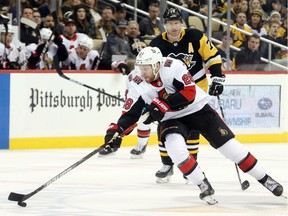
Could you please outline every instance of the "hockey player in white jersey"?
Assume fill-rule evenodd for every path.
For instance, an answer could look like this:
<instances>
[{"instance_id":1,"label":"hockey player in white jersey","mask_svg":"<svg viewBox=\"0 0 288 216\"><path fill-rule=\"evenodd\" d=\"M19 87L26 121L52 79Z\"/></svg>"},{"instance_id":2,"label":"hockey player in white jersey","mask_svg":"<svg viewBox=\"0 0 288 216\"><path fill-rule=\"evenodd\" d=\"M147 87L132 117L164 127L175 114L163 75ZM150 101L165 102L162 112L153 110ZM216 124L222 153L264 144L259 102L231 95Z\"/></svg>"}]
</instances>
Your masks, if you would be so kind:
<instances>
[{"instance_id":1,"label":"hockey player in white jersey","mask_svg":"<svg viewBox=\"0 0 288 216\"><path fill-rule=\"evenodd\" d=\"M30 56L27 61L27 68L30 69L36 69L47 70L54 69L53 60L54 55L58 55L60 61L65 61L68 57L68 53L66 48L63 44L63 40L62 38L63 36L56 31L52 32L49 28L41 28L40 31L41 40L40 43Z\"/></svg>"},{"instance_id":2,"label":"hockey player in white jersey","mask_svg":"<svg viewBox=\"0 0 288 216\"><path fill-rule=\"evenodd\" d=\"M84 37L88 35L82 33L78 33L77 30L74 19L69 18L64 21L65 24L64 29L63 45L64 44L69 54L70 52L70 51L78 46L78 42Z\"/></svg>"},{"instance_id":3,"label":"hockey player in white jersey","mask_svg":"<svg viewBox=\"0 0 288 216\"><path fill-rule=\"evenodd\" d=\"M16 39L13 40L14 35L14 31L13 27L9 24L7 26L7 30L3 23L0 26L0 68L7 69L24 69L25 67L25 62L26 59L25 54L25 44L22 43Z\"/></svg>"},{"instance_id":4,"label":"hockey player in white jersey","mask_svg":"<svg viewBox=\"0 0 288 216\"><path fill-rule=\"evenodd\" d=\"M149 124L153 122L158 122L160 130L159 135L162 142L165 146L173 162L188 179L199 187L200 191L200 199L212 205L217 203L214 197L214 190L196 160L189 153L186 147L186 139L191 129L198 130L209 141L211 146L216 149L224 156L237 164L242 171L250 175L276 196L281 196L283 193L283 186L269 176L256 158L241 144L236 140L234 134L217 113L208 103L211 97L207 94L199 87L195 83L183 62L169 57L162 57L161 51L156 47L146 47L136 56L136 66L140 68L135 72L128 76L130 83L130 87L128 90L127 99L123 107L123 113L116 123L111 123L107 130L105 137L105 143L112 147L120 144L119 140L124 131L139 120L144 106L149 115L143 124Z\"/></svg>"},{"instance_id":5,"label":"hockey player in white jersey","mask_svg":"<svg viewBox=\"0 0 288 216\"><path fill-rule=\"evenodd\" d=\"M69 55L69 58L62 64L67 65L63 67L69 66L69 69L74 70L93 70L95 67L99 59L99 55L98 51L94 50L92 50L93 42L91 38L87 36L85 36L78 41L78 44L76 48L72 49Z\"/></svg>"}]
</instances>

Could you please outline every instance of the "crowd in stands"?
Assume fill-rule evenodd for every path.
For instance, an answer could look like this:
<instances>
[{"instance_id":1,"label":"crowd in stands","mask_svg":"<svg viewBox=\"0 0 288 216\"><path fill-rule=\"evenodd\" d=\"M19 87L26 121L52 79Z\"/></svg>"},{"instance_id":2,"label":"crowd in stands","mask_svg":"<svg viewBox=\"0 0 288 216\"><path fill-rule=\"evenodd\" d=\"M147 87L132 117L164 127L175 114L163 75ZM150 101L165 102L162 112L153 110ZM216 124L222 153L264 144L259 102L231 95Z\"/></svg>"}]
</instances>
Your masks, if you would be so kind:
<instances>
[{"instance_id":1,"label":"crowd in stands","mask_svg":"<svg viewBox=\"0 0 288 216\"><path fill-rule=\"evenodd\" d=\"M104 69L123 69L123 61L132 70L135 58L140 50L148 45L150 40L165 31L163 24L158 18L160 13L160 1L154 0L138 1L139 8L148 12L148 17L139 16L137 20L133 20L134 16L133 12L127 10L123 3L132 3L128 0L118 4L109 1L87 0L63 0L57 11L59 24L55 23L53 15L49 8L50 0L21 0L21 23L16 16L17 9L15 0L2 0L0 4L0 14L7 15L12 25L20 26L20 38L13 38L15 33L11 25L0 24L0 69L53 69L53 55L58 54L63 69L79 69L83 70ZM272 44L270 53L268 43L260 40L260 37L287 46L287 0L231 0L231 25L254 35L249 36L231 27L229 43L242 50L238 52L230 50L230 60L226 60L227 31L224 26L220 28L222 43L217 45L223 60L223 69L227 69L226 63L231 63L232 69L243 70L263 70L263 67L256 67L252 64L261 64L261 57L271 60L283 59L287 61L288 55L287 50ZM208 15L208 0L177 0L172 2L204 15ZM213 0L213 7L212 16L227 23L227 0ZM182 11L184 26L189 26L188 21L189 13ZM31 21L30 25L27 19Z\"/></svg>"}]
</instances>

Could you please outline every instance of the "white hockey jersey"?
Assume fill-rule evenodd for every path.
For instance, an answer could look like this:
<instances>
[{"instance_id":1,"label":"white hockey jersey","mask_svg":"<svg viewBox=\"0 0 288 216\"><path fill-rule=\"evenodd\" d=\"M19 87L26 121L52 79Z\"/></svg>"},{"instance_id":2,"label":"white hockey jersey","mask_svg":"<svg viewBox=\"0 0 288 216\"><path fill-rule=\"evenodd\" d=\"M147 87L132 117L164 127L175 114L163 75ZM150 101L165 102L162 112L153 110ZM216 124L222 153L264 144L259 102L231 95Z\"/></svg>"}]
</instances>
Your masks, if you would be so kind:
<instances>
[{"instance_id":1,"label":"white hockey jersey","mask_svg":"<svg viewBox=\"0 0 288 216\"><path fill-rule=\"evenodd\" d=\"M24 70L26 61L25 52L25 44L22 43L18 41L17 43L11 43L5 48L4 44L0 42L0 61L4 68L6 68L6 65L7 61L12 62L17 62L20 66L22 70L23 68Z\"/></svg>"},{"instance_id":2,"label":"white hockey jersey","mask_svg":"<svg viewBox=\"0 0 288 216\"><path fill-rule=\"evenodd\" d=\"M70 53L72 49L76 48L78 46L78 42L84 37L87 37L87 35L82 33L75 33L74 37L70 39L67 39L67 38L63 36L63 43L65 46L68 52L69 53Z\"/></svg>"},{"instance_id":3,"label":"white hockey jersey","mask_svg":"<svg viewBox=\"0 0 288 216\"><path fill-rule=\"evenodd\" d=\"M69 55L68 59L64 62L63 63L63 64L65 68L72 63L76 68L76 70L90 70L92 69L92 65L96 57L100 58L99 57L99 55L98 51L94 50L91 50L87 55L86 59L83 59L79 57L76 51L76 49L72 49L70 54Z\"/></svg>"},{"instance_id":4,"label":"white hockey jersey","mask_svg":"<svg viewBox=\"0 0 288 216\"><path fill-rule=\"evenodd\" d=\"M195 83L183 62L179 60L167 57L169 58L163 58L163 62L161 68L159 72L160 77L155 84L147 83L143 77L142 77L140 69L137 66L128 76L129 83L127 84L128 90L126 103L123 107L123 112L126 113L131 109L133 109L133 105L141 98L143 99L146 104L151 104L152 100L158 97L164 93L168 95L172 94L178 91L173 84L174 80L176 80L181 83L182 83L184 87L195 86L196 90L194 101L187 106L180 109L176 111L170 111L166 112L164 118L161 120L163 121L171 119L179 118L198 111L201 109L210 101L211 97L195 84Z\"/></svg>"}]
</instances>

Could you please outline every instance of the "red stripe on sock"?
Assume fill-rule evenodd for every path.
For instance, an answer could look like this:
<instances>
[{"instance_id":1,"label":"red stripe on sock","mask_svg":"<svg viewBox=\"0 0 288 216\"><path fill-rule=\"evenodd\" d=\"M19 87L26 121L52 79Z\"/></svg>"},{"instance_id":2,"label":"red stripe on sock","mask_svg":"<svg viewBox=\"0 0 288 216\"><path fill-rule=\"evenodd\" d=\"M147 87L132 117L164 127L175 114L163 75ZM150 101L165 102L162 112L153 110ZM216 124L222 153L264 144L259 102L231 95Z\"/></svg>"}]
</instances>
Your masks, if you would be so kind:
<instances>
[{"instance_id":1,"label":"red stripe on sock","mask_svg":"<svg viewBox=\"0 0 288 216\"><path fill-rule=\"evenodd\" d=\"M250 170L252 166L254 166L256 162L256 158L251 154L249 153L247 157L244 161L239 164L239 168L244 172L247 172L247 170Z\"/></svg>"},{"instance_id":2,"label":"red stripe on sock","mask_svg":"<svg viewBox=\"0 0 288 216\"><path fill-rule=\"evenodd\" d=\"M141 130L137 130L137 135L141 137L149 137L150 135L151 130L147 130L145 131Z\"/></svg>"},{"instance_id":3,"label":"red stripe on sock","mask_svg":"<svg viewBox=\"0 0 288 216\"><path fill-rule=\"evenodd\" d=\"M193 168L194 170L194 167L196 163L195 159L194 158L194 157L189 156L189 160L183 164L179 166L178 167L183 174L189 173Z\"/></svg>"}]
</instances>

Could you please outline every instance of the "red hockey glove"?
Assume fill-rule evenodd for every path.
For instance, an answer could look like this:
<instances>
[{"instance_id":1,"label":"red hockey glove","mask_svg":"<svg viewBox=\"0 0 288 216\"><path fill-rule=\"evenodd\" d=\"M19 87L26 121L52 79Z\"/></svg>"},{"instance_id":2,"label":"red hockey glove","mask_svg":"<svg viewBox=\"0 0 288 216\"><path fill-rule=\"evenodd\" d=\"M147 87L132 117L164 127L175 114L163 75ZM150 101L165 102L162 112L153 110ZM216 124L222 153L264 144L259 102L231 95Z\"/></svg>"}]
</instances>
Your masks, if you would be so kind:
<instances>
[{"instance_id":1,"label":"red hockey glove","mask_svg":"<svg viewBox=\"0 0 288 216\"><path fill-rule=\"evenodd\" d=\"M146 109L143 114L144 114L147 112L149 112L149 116L148 117L143 123L145 124L149 124L155 121L161 121L163 118L166 112L170 110L170 108L167 102L163 101L165 100L161 98L155 98L150 105L147 106Z\"/></svg>"},{"instance_id":2,"label":"red hockey glove","mask_svg":"<svg viewBox=\"0 0 288 216\"><path fill-rule=\"evenodd\" d=\"M111 123L108 128L106 132L105 139L105 143L107 144L112 148L119 148L121 144L122 140L121 136L119 136L123 133L123 129L116 124L112 123Z\"/></svg>"},{"instance_id":3,"label":"red hockey glove","mask_svg":"<svg viewBox=\"0 0 288 216\"><path fill-rule=\"evenodd\" d=\"M225 81L225 75L222 75L222 77L212 77L212 82L210 86L209 87L209 95L218 96L216 95L221 95L223 91L224 87L223 88L223 84Z\"/></svg>"}]
</instances>

